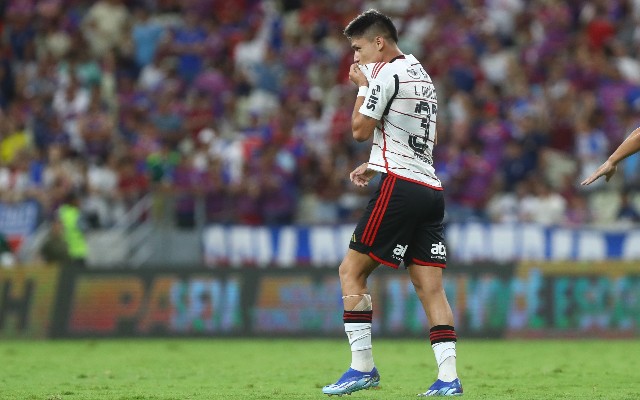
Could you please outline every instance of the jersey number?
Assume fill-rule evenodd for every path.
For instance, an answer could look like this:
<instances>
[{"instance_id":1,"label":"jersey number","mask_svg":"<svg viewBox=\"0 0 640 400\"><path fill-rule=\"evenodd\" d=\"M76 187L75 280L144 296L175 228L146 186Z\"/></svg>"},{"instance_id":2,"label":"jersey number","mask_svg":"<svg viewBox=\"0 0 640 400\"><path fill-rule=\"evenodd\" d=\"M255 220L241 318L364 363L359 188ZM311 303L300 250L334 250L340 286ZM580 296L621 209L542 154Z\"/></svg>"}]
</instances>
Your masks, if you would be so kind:
<instances>
[{"instance_id":1,"label":"jersey number","mask_svg":"<svg viewBox=\"0 0 640 400\"><path fill-rule=\"evenodd\" d=\"M428 142L434 140L430 138L431 132L431 116L437 113L436 104L432 105L428 102L424 101L419 101L416 105L414 112L422 117L420 126L424 131L424 136L413 135L409 135L409 146L417 153L424 154L428 146Z\"/></svg>"}]
</instances>

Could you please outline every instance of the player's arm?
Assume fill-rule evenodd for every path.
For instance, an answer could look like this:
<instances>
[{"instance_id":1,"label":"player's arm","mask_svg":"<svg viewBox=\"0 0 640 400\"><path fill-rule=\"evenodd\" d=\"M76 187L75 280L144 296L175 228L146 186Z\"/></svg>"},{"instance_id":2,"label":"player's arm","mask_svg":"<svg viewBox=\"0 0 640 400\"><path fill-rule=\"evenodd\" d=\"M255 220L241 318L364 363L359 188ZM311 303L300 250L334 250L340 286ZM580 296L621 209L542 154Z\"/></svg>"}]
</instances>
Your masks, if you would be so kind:
<instances>
[{"instance_id":1,"label":"player's arm","mask_svg":"<svg viewBox=\"0 0 640 400\"><path fill-rule=\"evenodd\" d=\"M640 127L634 130L629 136L610 156L601 166L582 182L582 185L589 185L600 177L605 176L607 183L617 171L617 164L621 161L640 150Z\"/></svg>"},{"instance_id":2,"label":"player's arm","mask_svg":"<svg viewBox=\"0 0 640 400\"><path fill-rule=\"evenodd\" d=\"M355 103L352 115L352 128L353 138L360 143L366 141L372 137L375 128L378 122L378 120L360 113L359 110L363 104L366 96L358 96Z\"/></svg>"},{"instance_id":3,"label":"player's arm","mask_svg":"<svg viewBox=\"0 0 640 400\"><path fill-rule=\"evenodd\" d=\"M360 165L350 173L350 179L352 183L359 187L363 187L367 186L369 182L373 177L377 175L377 171L368 168L368 163L364 163Z\"/></svg>"},{"instance_id":4,"label":"player's arm","mask_svg":"<svg viewBox=\"0 0 640 400\"><path fill-rule=\"evenodd\" d=\"M365 141L372 137L375 128L378 122L378 120L359 112L366 98L366 93L364 93L359 90L354 106L352 114L352 132L354 140L361 142ZM360 69L357 63L351 65L349 73L350 80L356 84L359 88L368 87L369 83L366 77Z\"/></svg>"}]
</instances>

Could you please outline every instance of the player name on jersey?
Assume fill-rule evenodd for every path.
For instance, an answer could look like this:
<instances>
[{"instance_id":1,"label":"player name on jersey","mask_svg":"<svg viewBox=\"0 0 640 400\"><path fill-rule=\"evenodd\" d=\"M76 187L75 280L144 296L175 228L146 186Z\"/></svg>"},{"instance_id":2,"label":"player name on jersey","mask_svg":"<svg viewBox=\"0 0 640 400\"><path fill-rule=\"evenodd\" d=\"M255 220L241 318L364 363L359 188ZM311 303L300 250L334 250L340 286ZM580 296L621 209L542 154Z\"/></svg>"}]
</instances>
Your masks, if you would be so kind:
<instances>
[{"instance_id":1,"label":"player name on jersey","mask_svg":"<svg viewBox=\"0 0 640 400\"><path fill-rule=\"evenodd\" d=\"M428 100L437 101L437 98L435 88L433 85L426 86L422 85L414 85L414 94L417 96L423 97Z\"/></svg>"}]
</instances>

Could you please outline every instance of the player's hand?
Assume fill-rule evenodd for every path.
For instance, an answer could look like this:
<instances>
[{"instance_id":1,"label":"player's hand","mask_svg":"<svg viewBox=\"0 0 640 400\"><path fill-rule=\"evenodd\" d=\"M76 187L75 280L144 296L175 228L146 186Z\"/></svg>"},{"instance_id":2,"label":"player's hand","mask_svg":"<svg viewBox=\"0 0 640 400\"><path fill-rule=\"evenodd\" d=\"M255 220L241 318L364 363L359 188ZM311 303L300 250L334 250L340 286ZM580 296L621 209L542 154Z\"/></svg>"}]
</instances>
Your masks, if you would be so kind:
<instances>
[{"instance_id":1,"label":"player's hand","mask_svg":"<svg viewBox=\"0 0 640 400\"><path fill-rule=\"evenodd\" d=\"M376 171L368 169L368 163L363 163L355 169L350 173L350 179L352 183L359 187L366 187L371 179L376 175Z\"/></svg>"},{"instance_id":2,"label":"player's hand","mask_svg":"<svg viewBox=\"0 0 640 400\"><path fill-rule=\"evenodd\" d=\"M369 84L367 78L361 70L358 63L353 63L350 68L349 73L349 78L355 85L359 87L362 86L368 86Z\"/></svg>"},{"instance_id":3,"label":"player's hand","mask_svg":"<svg viewBox=\"0 0 640 400\"><path fill-rule=\"evenodd\" d=\"M599 178L605 176L607 183L611 178L615 174L617 170L617 166L612 163L608 160L607 161L600 166L600 167L581 183L581 184L586 186L590 184Z\"/></svg>"}]
</instances>

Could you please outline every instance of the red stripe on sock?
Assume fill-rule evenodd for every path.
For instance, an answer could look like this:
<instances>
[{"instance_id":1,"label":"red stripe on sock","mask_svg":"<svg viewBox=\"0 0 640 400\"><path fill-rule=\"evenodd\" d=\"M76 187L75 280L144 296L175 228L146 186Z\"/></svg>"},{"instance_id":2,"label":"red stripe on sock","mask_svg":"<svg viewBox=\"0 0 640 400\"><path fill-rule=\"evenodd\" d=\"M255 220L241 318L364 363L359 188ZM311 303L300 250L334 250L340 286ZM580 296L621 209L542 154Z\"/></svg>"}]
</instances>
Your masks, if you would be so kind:
<instances>
[{"instance_id":1,"label":"red stripe on sock","mask_svg":"<svg viewBox=\"0 0 640 400\"><path fill-rule=\"evenodd\" d=\"M448 338L452 339L456 339L457 337L455 332L451 331L447 332L448 331L441 331L439 332L434 332L430 334L430 340L443 339Z\"/></svg>"},{"instance_id":2,"label":"red stripe on sock","mask_svg":"<svg viewBox=\"0 0 640 400\"><path fill-rule=\"evenodd\" d=\"M430 333L430 337L449 336L456 336L456 333L453 331L437 331L439 332L434 332Z\"/></svg>"},{"instance_id":3,"label":"red stripe on sock","mask_svg":"<svg viewBox=\"0 0 640 400\"><path fill-rule=\"evenodd\" d=\"M363 321L368 322L372 322L372 311L346 311L346 309L343 313L343 320L345 323L352 322L361 322Z\"/></svg>"}]
</instances>

